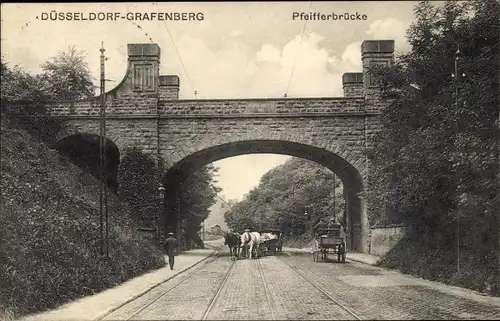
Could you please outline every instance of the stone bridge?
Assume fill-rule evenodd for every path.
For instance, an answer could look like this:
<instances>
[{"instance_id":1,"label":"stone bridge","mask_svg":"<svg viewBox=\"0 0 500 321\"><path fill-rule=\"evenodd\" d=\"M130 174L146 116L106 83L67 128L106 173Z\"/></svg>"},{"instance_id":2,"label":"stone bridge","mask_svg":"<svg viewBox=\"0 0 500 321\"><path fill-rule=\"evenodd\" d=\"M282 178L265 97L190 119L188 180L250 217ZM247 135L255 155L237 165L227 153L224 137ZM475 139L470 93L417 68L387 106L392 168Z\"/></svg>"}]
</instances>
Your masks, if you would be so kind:
<instances>
[{"instance_id":1,"label":"stone bridge","mask_svg":"<svg viewBox=\"0 0 500 321\"><path fill-rule=\"evenodd\" d=\"M349 248L367 253L369 237L368 207L363 197L370 168L366 153L372 144L373 136L379 126L380 109L383 105L378 99L376 84L369 71L372 65L389 65L393 62L394 41L390 40L364 41L362 45L362 72L347 73L343 75L344 97L247 99L211 99L179 100L179 76L159 74L160 50L158 44L128 44L128 67L124 78L119 85L105 94L106 108L106 135L108 139L108 155L114 176L127 148L135 147L152 156L167 169L163 182L166 189L165 200L167 207L164 223L165 228L173 228L181 212L176 203L178 187L187 176L198 168L221 159L238 155L256 153L284 154L312 160L329 168L342 180L344 188L349 236L348 240ZM49 111L52 115L64 118L66 126L58 135L56 146L72 144L77 148L79 139L87 135L99 135L99 97L84 101L50 103Z\"/></svg>"}]
</instances>

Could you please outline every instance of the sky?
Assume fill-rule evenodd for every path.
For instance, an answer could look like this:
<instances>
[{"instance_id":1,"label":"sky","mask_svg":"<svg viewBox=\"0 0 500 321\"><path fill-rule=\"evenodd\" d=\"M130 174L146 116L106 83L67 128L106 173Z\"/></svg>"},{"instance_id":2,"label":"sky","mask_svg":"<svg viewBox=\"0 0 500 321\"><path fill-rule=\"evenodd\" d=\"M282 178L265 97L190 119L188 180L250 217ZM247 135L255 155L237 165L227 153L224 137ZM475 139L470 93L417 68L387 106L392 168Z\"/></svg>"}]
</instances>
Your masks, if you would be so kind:
<instances>
[{"instance_id":1,"label":"sky","mask_svg":"<svg viewBox=\"0 0 500 321\"><path fill-rule=\"evenodd\" d=\"M39 73L41 64L71 46L84 51L96 85L99 85L99 49L103 42L106 56L106 78L113 81L107 83L108 90L117 85L124 77L127 64L127 43L158 43L161 49L160 75L178 75L180 79L180 99L192 99L196 90L198 99L219 98L253 98L282 97L286 93L288 97L342 97L342 73L361 71L360 45L363 40L395 39L396 53L408 50L405 33L413 17L415 1L389 1L345 2L329 1L325 2L211 2L126 3L1 4L1 56L10 66L18 65L29 73ZM288 157L281 155L265 155L253 154L224 159L215 163L220 169L218 180L225 199L242 199L243 195L258 184L260 177L270 169L284 162ZM126 16L159 13L202 13L203 20L188 21L128 20ZM88 17L102 12L125 17L125 19L97 21L68 21L43 19L50 13L79 13ZM357 15L362 20L340 21L304 20L293 16L310 13Z\"/></svg>"}]
</instances>

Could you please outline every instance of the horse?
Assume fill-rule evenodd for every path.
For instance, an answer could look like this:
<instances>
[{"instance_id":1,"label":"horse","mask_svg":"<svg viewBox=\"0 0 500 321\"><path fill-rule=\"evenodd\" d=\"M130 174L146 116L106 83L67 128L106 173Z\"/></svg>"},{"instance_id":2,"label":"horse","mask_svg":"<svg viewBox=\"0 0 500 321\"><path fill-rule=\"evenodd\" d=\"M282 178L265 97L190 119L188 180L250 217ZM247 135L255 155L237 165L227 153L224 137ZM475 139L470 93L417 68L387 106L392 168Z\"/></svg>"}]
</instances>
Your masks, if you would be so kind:
<instances>
[{"instance_id":1,"label":"horse","mask_svg":"<svg viewBox=\"0 0 500 321\"><path fill-rule=\"evenodd\" d=\"M240 237L241 237L238 233L234 233L231 231L229 231L225 233L224 238L224 245L228 245L230 253L231 259L231 260L238 259L239 254L239 250L241 242Z\"/></svg>"},{"instance_id":2,"label":"horse","mask_svg":"<svg viewBox=\"0 0 500 321\"><path fill-rule=\"evenodd\" d=\"M259 246L260 246L261 234L257 232L253 232L245 231L241 236L241 244L242 248L247 249L247 246L249 246L248 251L248 255L249 259L252 259L252 254L254 249L255 249L257 253L257 257L259 257L260 253Z\"/></svg>"}]
</instances>

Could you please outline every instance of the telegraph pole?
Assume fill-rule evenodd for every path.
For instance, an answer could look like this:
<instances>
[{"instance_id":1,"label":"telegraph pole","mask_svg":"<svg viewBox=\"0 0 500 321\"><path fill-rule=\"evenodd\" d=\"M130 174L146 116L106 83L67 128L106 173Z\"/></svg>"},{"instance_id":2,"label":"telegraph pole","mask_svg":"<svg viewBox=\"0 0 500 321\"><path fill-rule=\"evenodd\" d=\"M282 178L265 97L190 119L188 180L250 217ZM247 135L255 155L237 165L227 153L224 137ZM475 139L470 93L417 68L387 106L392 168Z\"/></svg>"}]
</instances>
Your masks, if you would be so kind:
<instances>
[{"instance_id":1,"label":"telegraph pole","mask_svg":"<svg viewBox=\"0 0 500 321\"><path fill-rule=\"evenodd\" d=\"M100 139L99 146L100 144L99 157L100 181L101 181L100 188L100 231L101 239L100 254L103 255L109 256L109 243L108 238L109 234L108 221L108 207L107 196L108 192L107 183L107 157L106 153L107 149L106 138L105 99L105 73L104 64L105 58L104 54L105 50L102 42L101 44L100 53L101 51L100 60Z\"/></svg>"},{"instance_id":2,"label":"telegraph pole","mask_svg":"<svg viewBox=\"0 0 500 321\"><path fill-rule=\"evenodd\" d=\"M454 135L458 135L458 118L459 100L458 96L459 92L459 85L460 77L458 69L461 56L460 48L458 45L455 55L455 119L454 123L455 131ZM457 232L456 230L457 238L457 275L460 271L460 217L458 209L457 211ZM457 182L459 182L458 173L455 173ZM456 188L458 191L459 185L457 184Z\"/></svg>"}]
</instances>

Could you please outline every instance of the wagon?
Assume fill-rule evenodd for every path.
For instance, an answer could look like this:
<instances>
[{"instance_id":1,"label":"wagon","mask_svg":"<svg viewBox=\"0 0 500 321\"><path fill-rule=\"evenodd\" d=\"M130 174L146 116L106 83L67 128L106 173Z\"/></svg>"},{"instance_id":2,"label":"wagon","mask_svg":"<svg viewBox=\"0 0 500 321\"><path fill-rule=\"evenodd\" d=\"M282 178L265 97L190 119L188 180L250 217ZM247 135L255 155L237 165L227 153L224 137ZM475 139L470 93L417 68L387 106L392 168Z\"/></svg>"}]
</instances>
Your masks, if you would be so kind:
<instances>
[{"instance_id":1,"label":"wagon","mask_svg":"<svg viewBox=\"0 0 500 321\"><path fill-rule=\"evenodd\" d=\"M281 251L282 247L282 234L281 230L277 229L267 229L269 230L264 230L260 232L262 236L263 235L268 233L272 233L276 235L278 237L274 239L265 239L261 241L260 248L262 254L265 255L275 255L275 254L278 250Z\"/></svg>"},{"instance_id":2,"label":"wagon","mask_svg":"<svg viewBox=\"0 0 500 321\"><path fill-rule=\"evenodd\" d=\"M320 228L315 231L316 237L312 245L313 261L317 262L324 261L328 261L328 254L337 254L337 261L340 262L345 263L346 259L346 244L344 236L342 232L342 228L341 224L335 224L327 228Z\"/></svg>"}]
</instances>

